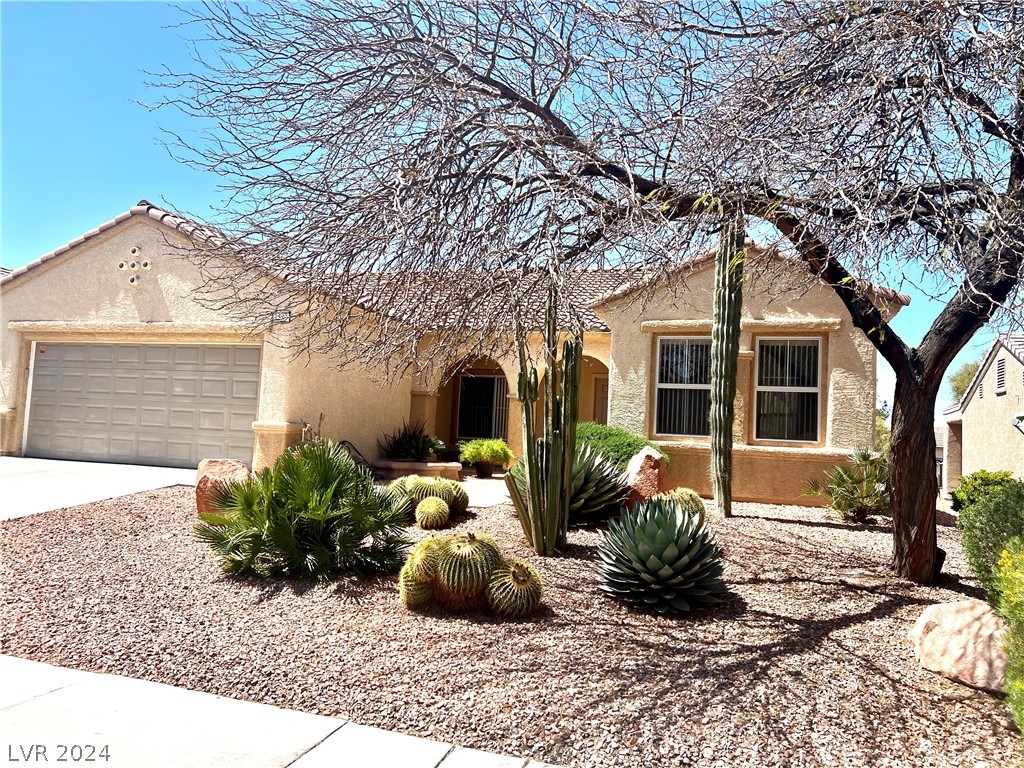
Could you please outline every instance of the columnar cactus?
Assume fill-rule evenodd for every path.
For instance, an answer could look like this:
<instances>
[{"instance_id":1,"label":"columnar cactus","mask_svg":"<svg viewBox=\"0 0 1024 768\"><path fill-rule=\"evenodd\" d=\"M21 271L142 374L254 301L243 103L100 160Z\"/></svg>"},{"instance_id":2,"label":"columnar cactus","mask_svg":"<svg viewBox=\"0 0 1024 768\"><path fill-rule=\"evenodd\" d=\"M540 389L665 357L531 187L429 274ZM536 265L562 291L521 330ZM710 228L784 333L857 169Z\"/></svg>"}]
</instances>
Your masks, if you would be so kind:
<instances>
[{"instance_id":1,"label":"columnar cactus","mask_svg":"<svg viewBox=\"0 0 1024 768\"><path fill-rule=\"evenodd\" d=\"M527 332L517 317L517 342L520 366L517 392L522 405L523 443L526 483L525 493L521 491L511 472L505 474L505 480L526 536L538 554L549 555L564 547L568 525L571 499L575 441L582 356L582 341L578 336L563 343L561 360L558 356L557 291L552 282L547 301L544 337L544 353L546 365L543 436L534 435L534 409L540 395L537 369L527 361Z\"/></svg>"},{"instance_id":2,"label":"columnar cactus","mask_svg":"<svg viewBox=\"0 0 1024 768\"><path fill-rule=\"evenodd\" d=\"M742 213L738 212L725 218L719 237L718 249L716 254L711 354L711 399L710 428L713 488L717 507L725 517L731 517L732 477L732 449L737 367L743 275L746 256Z\"/></svg>"}]
</instances>

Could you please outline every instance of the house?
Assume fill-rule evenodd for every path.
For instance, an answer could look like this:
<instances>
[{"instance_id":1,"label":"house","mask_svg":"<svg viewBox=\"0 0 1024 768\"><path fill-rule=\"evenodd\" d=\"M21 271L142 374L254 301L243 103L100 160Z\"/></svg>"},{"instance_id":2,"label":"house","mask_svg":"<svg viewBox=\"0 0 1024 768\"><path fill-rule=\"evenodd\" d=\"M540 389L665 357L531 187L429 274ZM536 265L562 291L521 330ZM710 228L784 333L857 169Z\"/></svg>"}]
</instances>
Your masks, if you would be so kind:
<instances>
[{"instance_id":1,"label":"house","mask_svg":"<svg viewBox=\"0 0 1024 768\"><path fill-rule=\"evenodd\" d=\"M990 347L960 402L943 413L945 421L944 446L944 480L942 491L944 496L956 488L961 477L982 469L992 471L1007 470L1019 478L1024 478L1024 398L1024 334L1006 334L998 337Z\"/></svg>"},{"instance_id":2,"label":"house","mask_svg":"<svg viewBox=\"0 0 1024 768\"><path fill-rule=\"evenodd\" d=\"M351 441L373 459L380 438L406 421L420 421L447 443L479 436L506 436L516 453L521 446L521 412L515 395L519 364L513 359L466 359L457 367L383 385L372 368L337 369L325 355L296 360L285 346L291 327L288 316L257 332L195 298L201 282L196 268L175 251L199 225L143 201L124 213L0 280L0 449L4 454L88 460L194 466L202 457L229 457L264 466L298 439L303 421L315 423L322 412L324 434ZM845 459L853 449L873 444L876 354L831 289L809 280L799 264L764 252L773 267L749 285L743 309L735 427L734 484L736 499L806 504L802 490L808 478ZM572 298L586 320L580 415L650 437L669 454L669 481L710 495L708 426L713 258L706 256L685 263L676 286L622 270L598 270L579 274ZM874 299L890 317L910 300L888 289L872 288Z\"/></svg>"}]
</instances>

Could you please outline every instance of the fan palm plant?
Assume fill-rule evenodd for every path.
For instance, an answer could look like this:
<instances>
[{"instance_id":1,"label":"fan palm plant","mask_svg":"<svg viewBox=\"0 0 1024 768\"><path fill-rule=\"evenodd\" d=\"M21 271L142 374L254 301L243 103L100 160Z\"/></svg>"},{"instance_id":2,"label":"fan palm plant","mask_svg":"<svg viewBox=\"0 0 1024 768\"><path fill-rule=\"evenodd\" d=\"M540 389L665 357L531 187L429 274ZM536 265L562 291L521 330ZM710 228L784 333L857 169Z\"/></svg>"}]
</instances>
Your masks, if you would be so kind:
<instances>
[{"instance_id":1,"label":"fan palm plant","mask_svg":"<svg viewBox=\"0 0 1024 768\"><path fill-rule=\"evenodd\" d=\"M823 481L815 479L810 480L804 490L804 494L829 497L832 508L846 521L863 523L870 514L888 514L890 507L888 462L886 456L866 449L860 449L854 453L848 464L836 465L825 472Z\"/></svg>"},{"instance_id":2,"label":"fan palm plant","mask_svg":"<svg viewBox=\"0 0 1024 768\"><path fill-rule=\"evenodd\" d=\"M394 571L401 567L408 542L404 534L406 515L403 500L393 493L377 491L369 474L356 466L346 450L329 440L315 440L283 454L271 469L265 469L241 483L231 484L215 493L211 501L215 513L202 515L194 530L198 538L211 546L226 572L233 575L252 573L262 576L287 575L325 580L338 571L357 572Z\"/></svg>"}]
</instances>

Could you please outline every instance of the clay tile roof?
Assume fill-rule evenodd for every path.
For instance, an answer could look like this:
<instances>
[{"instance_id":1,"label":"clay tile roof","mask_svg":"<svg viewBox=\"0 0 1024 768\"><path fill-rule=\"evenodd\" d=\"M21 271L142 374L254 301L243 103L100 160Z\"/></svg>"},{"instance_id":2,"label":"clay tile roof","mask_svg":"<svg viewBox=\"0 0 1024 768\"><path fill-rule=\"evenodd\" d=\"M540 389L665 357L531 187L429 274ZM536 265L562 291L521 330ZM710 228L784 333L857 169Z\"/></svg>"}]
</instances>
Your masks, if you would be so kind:
<instances>
[{"instance_id":1,"label":"clay tile roof","mask_svg":"<svg viewBox=\"0 0 1024 768\"><path fill-rule=\"evenodd\" d=\"M104 232L134 216L146 216L193 238L206 240L221 237L216 230L180 215L161 208L144 199L123 213L70 241L41 256L37 259L13 271L8 270L0 276L0 286L16 279L47 262L58 257Z\"/></svg>"}]
</instances>

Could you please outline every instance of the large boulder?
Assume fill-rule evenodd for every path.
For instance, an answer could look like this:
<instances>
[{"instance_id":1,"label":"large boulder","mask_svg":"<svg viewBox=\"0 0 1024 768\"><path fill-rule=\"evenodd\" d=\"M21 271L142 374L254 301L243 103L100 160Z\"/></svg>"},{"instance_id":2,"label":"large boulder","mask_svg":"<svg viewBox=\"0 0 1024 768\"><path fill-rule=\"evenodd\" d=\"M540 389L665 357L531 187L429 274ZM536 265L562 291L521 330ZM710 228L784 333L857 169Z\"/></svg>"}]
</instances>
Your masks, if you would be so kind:
<instances>
[{"instance_id":1,"label":"large boulder","mask_svg":"<svg viewBox=\"0 0 1024 768\"><path fill-rule=\"evenodd\" d=\"M910 633L917 657L922 667L969 686L995 692L1003 691L1007 658L1003 646L1008 629L1005 623L986 602L974 600L932 605L927 608L915 624Z\"/></svg>"},{"instance_id":2,"label":"large boulder","mask_svg":"<svg viewBox=\"0 0 1024 768\"><path fill-rule=\"evenodd\" d=\"M664 490L664 457L651 447L646 446L631 458L627 466L627 474L630 492L626 502L627 506L646 501L656 494Z\"/></svg>"},{"instance_id":3,"label":"large boulder","mask_svg":"<svg viewBox=\"0 0 1024 768\"><path fill-rule=\"evenodd\" d=\"M209 505L211 495L217 487L226 487L229 483L244 481L250 474L248 467L242 462L236 460L222 459L204 459L198 464L196 484L196 503L198 515L214 511Z\"/></svg>"}]
</instances>

